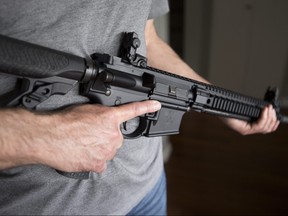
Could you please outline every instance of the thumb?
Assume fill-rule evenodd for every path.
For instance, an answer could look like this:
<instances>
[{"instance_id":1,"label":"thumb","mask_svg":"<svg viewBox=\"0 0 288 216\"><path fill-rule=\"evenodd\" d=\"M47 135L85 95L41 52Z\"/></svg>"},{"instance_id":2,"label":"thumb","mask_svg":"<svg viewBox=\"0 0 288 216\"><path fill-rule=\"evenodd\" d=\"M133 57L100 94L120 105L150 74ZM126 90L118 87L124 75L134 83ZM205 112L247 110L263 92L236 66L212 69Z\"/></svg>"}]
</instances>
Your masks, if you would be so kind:
<instances>
[{"instance_id":1,"label":"thumb","mask_svg":"<svg viewBox=\"0 0 288 216\"><path fill-rule=\"evenodd\" d=\"M127 121L136 117L144 114L149 113L155 112L161 109L161 103L157 101L153 100L146 100L148 101L136 102L135 102L119 106L113 108L117 109L116 114L120 123Z\"/></svg>"}]
</instances>

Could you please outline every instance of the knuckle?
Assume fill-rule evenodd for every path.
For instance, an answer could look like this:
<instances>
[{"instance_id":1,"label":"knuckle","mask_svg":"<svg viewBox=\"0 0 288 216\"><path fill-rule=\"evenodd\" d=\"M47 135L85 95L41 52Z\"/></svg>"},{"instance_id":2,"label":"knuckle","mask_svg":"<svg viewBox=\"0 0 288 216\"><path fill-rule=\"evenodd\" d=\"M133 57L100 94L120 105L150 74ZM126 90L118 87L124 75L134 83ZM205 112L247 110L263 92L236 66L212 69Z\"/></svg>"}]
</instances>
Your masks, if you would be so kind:
<instances>
[{"instance_id":1,"label":"knuckle","mask_svg":"<svg viewBox=\"0 0 288 216\"><path fill-rule=\"evenodd\" d=\"M241 135L246 136L250 134L246 131L242 131L244 132L241 132Z\"/></svg>"},{"instance_id":2,"label":"knuckle","mask_svg":"<svg viewBox=\"0 0 288 216\"><path fill-rule=\"evenodd\" d=\"M241 132L241 135L246 136L251 134L252 133L254 132L249 130L245 130Z\"/></svg>"},{"instance_id":3,"label":"knuckle","mask_svg":"<svg viewBox=\"0 0 288 216\"><path fill-rule=\"evenodd\" d=\"M112 150L110 154L107 158L107 160L111 160L115 157L116 153L116 149L113 150L113 152Z\"/></svg>"},{"instance_id":4,"label":"knuckle","mask_svg":"<svg viewBox=\"0 0 288 216\"><path fill-rule=\"evenodd\" d=\"M118 146L120 143L121 145L124 140L123 136L120 130L120 128L117 128L114 132L112 137L111 135L111 139L113 140L111 140L114 145L114 146Z\"/></svg>"},{"instance_id":5,"label":"knuckle","mask_svg":"<svg viewBox=\"0 0 288 216\"><path fill-rule=\"evenodd\" d=\"M111 132L109 140L110 145L114 146L118 146L120 142L121 144L123 141L123 137L121 132L120 129L117 128L117 129Z\"/></svg>"},{"instance_id":6,"label":"knuckle","mask_svg":"<svg viewBox=\"0 0 288 216\"><path fill-rule=\"evenodd\" d=\"M260 131L264 131L263 132L267 129L265 129L265 124L261 124L260 126L259 124L258 131L262 132Z\"/></svg>"},{"instance_id":7,"label":"knuckle","mask_svg":"<svg viewBox=\"0 0 288 216\"><path fill-rule=\"evenodd\" d=\"M139 106L137 106L137 103L132 103L131 106L131 111L135 117L135 114L136 116L139 111Z\"/></svg>"},{"instance_id":8,"label":"knuckle","mask_svg":"<svg viewBox=\"0 0 288 216\"><path fill-rule=\"evenodd\" d=\"M99 162L99 160L97 164L96 162L93 168L93 171L99 173L100 173L106 170L107 168L106 161L103 161Z\"/></svg>"},{"instance_id":9,"label":"knuckle","mask_svg":"<svg viewBox=\"0 0 288 216\"><path fill-rule=\"evenodd\" d=\"M142 104L138 103L133 103L133 107L132 109L135 116L139 115L139 113L146 112L148 112L148 108L145 104L141 103Z\"/></svg>"}]
</instances>

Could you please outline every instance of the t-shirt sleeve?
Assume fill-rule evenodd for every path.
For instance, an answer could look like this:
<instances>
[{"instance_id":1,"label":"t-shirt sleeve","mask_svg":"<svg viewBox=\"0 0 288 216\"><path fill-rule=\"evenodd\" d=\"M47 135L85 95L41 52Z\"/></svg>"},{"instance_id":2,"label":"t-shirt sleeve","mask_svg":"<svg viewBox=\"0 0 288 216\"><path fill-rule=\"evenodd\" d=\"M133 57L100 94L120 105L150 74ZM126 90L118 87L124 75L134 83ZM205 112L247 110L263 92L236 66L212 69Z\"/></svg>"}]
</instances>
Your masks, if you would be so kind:
<instances>
[{"instance_id":1,"label":"t-shirt sleeve","mask_svg":"<svg viewBox=\"0 0 288 216\"><path fill-rule=\"evenodd\" d=\"M168 0L152 0L150 11L148 18L149 19L153 19L157 17L161 16L169 12L169 5Z\"/></svg>"}]
</instances>

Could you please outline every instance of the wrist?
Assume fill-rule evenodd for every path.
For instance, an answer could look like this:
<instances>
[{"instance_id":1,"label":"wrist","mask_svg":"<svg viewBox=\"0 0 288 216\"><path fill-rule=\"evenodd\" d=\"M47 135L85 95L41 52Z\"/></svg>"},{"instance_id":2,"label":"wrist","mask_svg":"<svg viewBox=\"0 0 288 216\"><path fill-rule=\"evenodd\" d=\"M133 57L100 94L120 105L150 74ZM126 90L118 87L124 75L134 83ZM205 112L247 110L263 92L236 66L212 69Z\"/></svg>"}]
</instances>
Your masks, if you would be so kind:
<instances>
[{"instance_id":1,"label":"wrist","mask_svg":"<svg viewBox=\"0 0 288 216\"><path fill-rule=\"evenodd\" d=\"M31 164L41 163L43 161L41 159L44 155L41 154L41 149L45 143L45 128L47 128L49 118L44 115L38 115L23 109L7 109L0 111L1 126L0 127L0 138L1 136L0 144L1 148L0 159L0 169L10 168L12 167Z\"/></svg>"}]
</instances>

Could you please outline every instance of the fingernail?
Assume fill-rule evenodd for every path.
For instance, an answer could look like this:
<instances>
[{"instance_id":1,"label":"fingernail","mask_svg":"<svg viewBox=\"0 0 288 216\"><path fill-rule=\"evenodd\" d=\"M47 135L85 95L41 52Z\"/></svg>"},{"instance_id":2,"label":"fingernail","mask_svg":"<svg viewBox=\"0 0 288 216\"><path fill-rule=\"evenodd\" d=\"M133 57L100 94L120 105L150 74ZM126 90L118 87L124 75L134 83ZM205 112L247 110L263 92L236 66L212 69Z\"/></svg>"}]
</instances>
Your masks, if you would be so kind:
<instances>
[{"instance_id":1,"label":"fingernail","mask_svg":"<svg viewBox=\"0 0 288 216\"><path fill-rule=\"evenodd\" d=\"M153 101L153 107L156 111L157 110L161 109L161 103L157 101Z\"/></svg>"}]
</instances>

